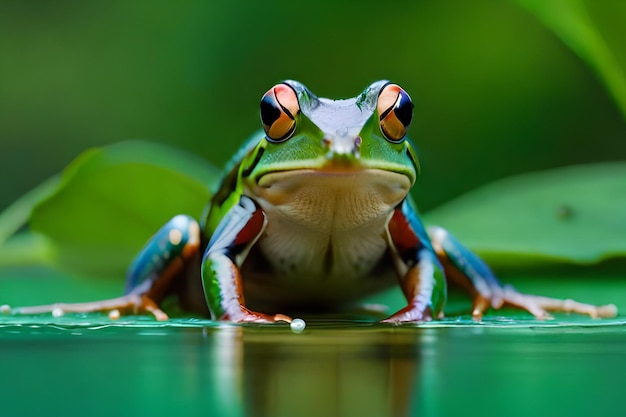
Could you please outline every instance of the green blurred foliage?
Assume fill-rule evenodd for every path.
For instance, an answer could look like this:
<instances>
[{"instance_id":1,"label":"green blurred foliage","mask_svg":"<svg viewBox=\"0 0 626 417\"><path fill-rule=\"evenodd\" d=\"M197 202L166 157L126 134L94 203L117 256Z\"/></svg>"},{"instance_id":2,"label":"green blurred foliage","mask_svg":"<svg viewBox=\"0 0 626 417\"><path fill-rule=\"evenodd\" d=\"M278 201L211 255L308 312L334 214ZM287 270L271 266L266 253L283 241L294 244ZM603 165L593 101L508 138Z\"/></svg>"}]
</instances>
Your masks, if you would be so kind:
<instances>
[{"instance_id":1,"label":"green blurred foliage","mask_svg":"<svg viewBox=\"0 0 626 417\"><path fill-rule=\"evenodd\" d=\"M415 104L415 120L409 133L419 149L423 170L415 195L419 205L425 211L481 184L516 173L583 162L622 159L626 156L626 123L599 76L529 10L512 1L462 1L326 2L276 2L134 1L85 2L72 0L50 2L6 0L0 3L0 209L61 168L87 147L133 138L151 139L188 149L221 166L249 134L259 128L258 99L274 83L286 77L302 81L321 97L353 97L374 79L387 78L399 83L411 94ZM605 39L624 39L623 3L607 0L581 3L589 12L590 18ZM626 44L613 41L611 46L619 60L626 54Z\"/></svg>"},{"instance_id":2,"label":"green blurred foliage","mask_svg":"<svg viewBox=\"0 0 626 417\"><path fill-rule=\"evenodd\" d=\"M492 267L502 270L523 267L544 267L550 264L594 264L613 258L626 258L626 162L616 163L587 164L516 176L495 182L456 199L428 213L425 217L427 223L442 224L462 242L474 250Z\"/></svg>"},{"instance_id":3,"label":"green blurred foliage","mask_svg":"<svg viewBox=\"0 0 626 417\"><path fill-rule=\"evenodd\" d=\"M52 264L60 266L65 270L88 276L123 276L132 259L140 250L150 236L177 213L186 213L199 220L210 196L210 191L219 175L219 171L194 155L170 147L142 141L128 141L101 148L93 149L82 154L65 170L57 190L34 207L30 221L31 228L49 239L50 247L42 246L43 260L50 258ZM161 186L159 194L153 191L154 182Z\"/></svg>"},{"instance_id":4,"label":"green blurred foliage","mask_svg":"<svg viewBox=\"0 0 626 417\"><path fill-rule=\"evenodd\" d=\"M624 30L621 18L626 10L626 5L622 2L595 2L579 0L516 0L522 5L526 7L531 11L549 28L593 68L604 83L608 91L614 98L622 113L626 115L626 65L626 58L624 54L623 41Z\"/></svg>"}]
</instances>

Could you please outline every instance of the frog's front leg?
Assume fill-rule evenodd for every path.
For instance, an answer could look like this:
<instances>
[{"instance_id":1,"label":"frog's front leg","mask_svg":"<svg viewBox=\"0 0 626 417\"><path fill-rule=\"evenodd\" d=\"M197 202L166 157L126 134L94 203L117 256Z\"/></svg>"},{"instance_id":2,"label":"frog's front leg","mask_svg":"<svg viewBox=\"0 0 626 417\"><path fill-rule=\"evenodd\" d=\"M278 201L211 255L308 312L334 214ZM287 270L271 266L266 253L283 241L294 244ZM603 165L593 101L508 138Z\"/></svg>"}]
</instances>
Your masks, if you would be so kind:
<instances>
[{"instance_id":1,"label":"frog's front leg","mask_svg":"<svg viewBox=\"0 0 626 417\"><path fill-rule=\"evenodd\" d=\"M585 314L594 318L603 317L614 317L618 312L614 305L597 306L578 302L570 299L565 300L520 293L509 285L503 286L498 280L488 266L478 256L462 245L447 231L439 227L430 227L428 231L435 251L444 269L446 278L465 289L473 299L472 314L474 320L481 320L483 313L489 308L498 309L507 305L526 310L539 319L551 318L549 312L561 312Z\"/></svg>"},{"instance_id":2,"label":"frog's front leg","mask_svg":"<svg viewBox=\"0 0 626 417\"><path fill-rule=\"evenodd\" d=\"M202 278L206 300L213 319L236 322L272 323L278 321L292 322L291 318L282 314L270 315L252 311L246 308L243 293L243 286L240 268L248 252L264 230L266 218L263 212L251 198L242 195L238 203L232 207L220 223L212 236L203 258L202 267Z\"/></svg>"},{"instance_id":3,"label":"frog's front leg","mask_svg":"<svg viewBox=\"0 0 626 417\"><path fill-rule=\"evenodd\" d=\"M388 240L401 288L407 300L407 306L383 321L390 323L415 322L424 321L442 317L446 296L446 283L441 266L432 248L425 230L415 212L406 200L401 206L395 210L388 224Z\"/></svg>"},{"instance_id":4,"label":"frog's front leg","mask_svg":"<svg viewBox=\"0 0 626 417\"><path fill-rule=\"evenodd\" d=\"M116 319L122 314L151 314L158 320L167 320L169 316L159 308L159 304L167 293L173 280L180 275L186 265L200 249L200 231L198 223L191 217L183 215L178 215L173 218L152 237L133 261L128 271L125 295L116 298L91 302L79 303L58 303L46 305L15 308L13 314L38 314L50 312L56 315L72 312L109 312L109 317Z\"/></svg>"}]
</instances>

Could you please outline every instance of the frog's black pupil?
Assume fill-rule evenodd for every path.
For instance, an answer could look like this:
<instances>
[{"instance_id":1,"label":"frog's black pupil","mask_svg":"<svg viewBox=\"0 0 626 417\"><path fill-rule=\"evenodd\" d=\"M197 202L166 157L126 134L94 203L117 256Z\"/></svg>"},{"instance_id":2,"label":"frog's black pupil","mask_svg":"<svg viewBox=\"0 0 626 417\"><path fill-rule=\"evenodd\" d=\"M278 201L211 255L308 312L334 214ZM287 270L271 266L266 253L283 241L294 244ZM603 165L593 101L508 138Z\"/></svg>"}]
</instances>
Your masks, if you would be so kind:
<instances>
[{"instance_id":1,"label":"frog's black pupil","mask_svg":"<svg viewBox=\"0 0 626 417\"><path fill-rule=\"evenodd\" d=\"M413 104L407 94L402 91L399 93L400 98L395 109L395 115L400 122L406 127L410 125L413 115Z\"/></svg>"},{"instance_id":2,"label":"frog's black pupil","mask_svg":"<svg viewBox=\"0 0 626 417\"><path fill-rule=\"evenodd\" d=\"M274 98L267 95L262 98L260 106L261 119L265 125L270 126L279 118L281 114L281 110L277 107Z\"/></svg>"}]
</instances>

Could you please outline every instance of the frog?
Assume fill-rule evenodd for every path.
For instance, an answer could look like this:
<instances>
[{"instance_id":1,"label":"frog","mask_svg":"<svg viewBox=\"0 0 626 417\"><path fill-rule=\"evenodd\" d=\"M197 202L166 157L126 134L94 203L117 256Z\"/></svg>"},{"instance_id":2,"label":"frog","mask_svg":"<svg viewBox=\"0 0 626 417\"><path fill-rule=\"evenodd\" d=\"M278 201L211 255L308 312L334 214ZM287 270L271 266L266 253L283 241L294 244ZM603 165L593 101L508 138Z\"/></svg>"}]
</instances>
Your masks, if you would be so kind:
<instances>
[{"instance_id":1,"label":"frog","mask_svg":"<svg viewBox=\"0 0 626 417\"><path fill-rule=\"evenodd\" d=\"M260 99L260 118L263 129L249 139L231 159L215 192L200 219L183 214L176 215L152 236L129 266L124 296L92 302L25 307L15 311L25 314L48 312L58 315L68 312L107 312L113 320L124 314L148 314L161 321L169 318L162 305L169 294L175 294L185 310L208 315L214 320L237 323L265 323L292 322L290 311L339 311L379 291L399 285L406 300L406 306L381 320L385 324L419 323L443 318L449 285L465 289L471 300L471 318L478 322L489 309L497 310L506 306L521 309L542 320L550 318L553 312L580 313L594 318L616 316L615 305L598 305L521 293L512 286L502 284L489 267L480 257L459 242L450 232L439 226L424 227L411 193L421 169L416 150L407 133L413 118L414 105L407 91L388 80L375 81L354 98L334 100L318 97L299 81L287 80L272 86Z\"/></svg>"}]
</instances>

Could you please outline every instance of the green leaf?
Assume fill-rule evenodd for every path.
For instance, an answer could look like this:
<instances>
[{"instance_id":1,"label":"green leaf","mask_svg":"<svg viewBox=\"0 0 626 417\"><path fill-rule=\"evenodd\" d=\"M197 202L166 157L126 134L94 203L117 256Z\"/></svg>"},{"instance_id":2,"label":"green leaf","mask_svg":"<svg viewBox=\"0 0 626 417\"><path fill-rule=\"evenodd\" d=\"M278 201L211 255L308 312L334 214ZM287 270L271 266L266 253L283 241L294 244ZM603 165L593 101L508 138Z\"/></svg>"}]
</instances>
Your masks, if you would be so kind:
<instances>
[{"instance_id":1,"label":"green leaf","mask_svg":"<svg viewBox=\"0 0 626 417\"><path fill-rule=\"evenodd\" d=\"M174 215L183 213L199 218L210 197L210 189L218 178L219 171L203 160L177 149L148 142L132 141L86 151L68 166L64 172L58 190L34 208L30 221L31 228L47 237L51 247L52 256L59 267L85 276L124 276L126 269L133 257L154 232Z\"/></svg>"},{"instance_id":2,"label":"green leaf","mask_svg":"<svg viewBox=\"0 0 626 417\"><path fill-rule=\"evenodd\" d=\"M21 197L0 213L0 247L12 236L26 224L31 214L33 207L39 202L51 194L58 185L59 180L59 176L55 175L42 183Z\"/></svg>"},{"instance_id":3,"label":"green leaf","mask_svg":"<svg viewBox=\"0 0 626 417\"><path fill-rule=\"evenodd\" d=\"M626 8L626 3L618 1L608 2L573 0L517 0L517 2L530 11L549 28L567 45L577 54L592 67L613 97L621 110L622 114L626 117L626 67L625 56L621 53L623 49L625 32L623 23L618 19L620 30L615 24L611 25L611 21L616 21L615 16L622 16Z\"/></svg>"},{"instance_id":4,"label":"green leaf","mask_svg":"<svg viewBox=\"0 0 626 417\"><path fill-rule=\"evenodd\" d=\"M442 226L495 267L518 266L549 262L563 262L579 264L590 264L611 258L626 256L626 162L617 162L566 167L548 171L526 174L495 182L460 197L426 215L425 219L428 223Z\"/></svg>"}]
</instances>

